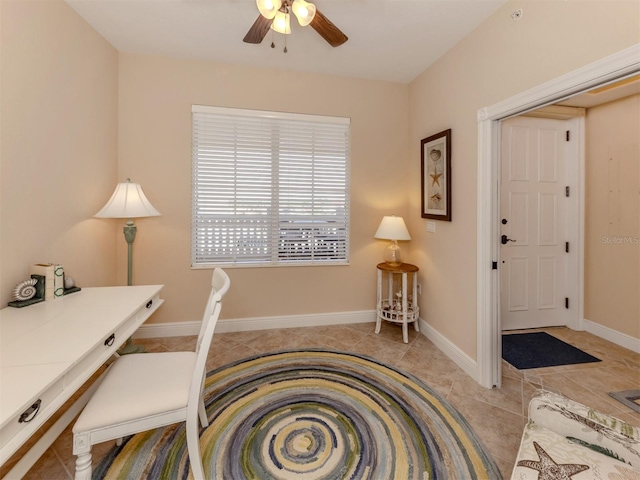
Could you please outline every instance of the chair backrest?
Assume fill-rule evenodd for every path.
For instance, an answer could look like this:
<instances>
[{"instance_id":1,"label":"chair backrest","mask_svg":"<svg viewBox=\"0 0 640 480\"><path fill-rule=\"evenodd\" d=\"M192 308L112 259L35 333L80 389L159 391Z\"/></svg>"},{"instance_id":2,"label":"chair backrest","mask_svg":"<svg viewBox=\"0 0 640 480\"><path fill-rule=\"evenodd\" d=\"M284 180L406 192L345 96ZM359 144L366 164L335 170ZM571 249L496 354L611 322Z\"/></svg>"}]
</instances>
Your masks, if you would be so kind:
<instances>
[{"instance_id":1,"label":"chair backrest","mask_svg":"<svg viewBox=\"0 0 640 480\"><path fill-rule=\"evenodd\" d=\"M197 357L192 379L189 395L187 416L195 414L192 410L197 408L201 390L204 379L207 356L211 345L214 332L221 309L222 305L221 300L230 287L230 280L227 274L221 268L216 268L213 273L211 282L212 286L205 310L200 331L197 342L196 351Z\"/></svg>"},{"instance_id":2,"label":"chair backrest","mask_svg":"<svg viewBox=\"0 0 640 480\"><path fill-rule=\"evenodd\" d=\"M215 268L211 280L211 288L207 303L205 307L197 342L196 348L196 352L200 352L200 347L206 330L209 323L213 320L214 328L218 317L212 318L216 304L221 302L222 297L226 294L230 286L230 280L227 274L220 268Z\"/></svg>"}]
</instances>

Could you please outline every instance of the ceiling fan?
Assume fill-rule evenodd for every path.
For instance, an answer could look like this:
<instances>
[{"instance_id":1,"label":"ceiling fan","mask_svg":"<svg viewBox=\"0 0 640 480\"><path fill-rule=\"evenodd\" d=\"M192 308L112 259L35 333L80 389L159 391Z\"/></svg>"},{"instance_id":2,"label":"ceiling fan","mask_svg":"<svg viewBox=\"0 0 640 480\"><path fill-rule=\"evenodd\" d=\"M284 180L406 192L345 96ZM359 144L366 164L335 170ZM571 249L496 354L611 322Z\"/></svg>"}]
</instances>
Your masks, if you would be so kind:
<instances>
[{"instance_id":1,"label":"ceiling fan","mask_svg":"<svg viewBox=\"0 0 640 480\"><path fill-rule=\"evenodd\" d=\"M318 10L315 5L304 0L255 0L260 14L243 39L245 43L260 44L270 28L277 32L284 34L290 34L290 12L293 12L301 26L309 25L333 47L341 46L349 38Z\"/></svg>"}]
</instances>

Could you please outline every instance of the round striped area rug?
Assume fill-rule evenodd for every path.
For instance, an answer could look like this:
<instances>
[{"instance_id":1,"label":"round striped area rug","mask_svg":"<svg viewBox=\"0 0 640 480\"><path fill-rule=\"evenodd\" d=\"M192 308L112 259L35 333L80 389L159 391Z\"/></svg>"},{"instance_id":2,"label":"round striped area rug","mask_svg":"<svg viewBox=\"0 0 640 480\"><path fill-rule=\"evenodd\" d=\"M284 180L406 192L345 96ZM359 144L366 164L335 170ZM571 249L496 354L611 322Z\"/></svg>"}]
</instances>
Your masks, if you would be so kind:
<instances>
[{"instance_id":1,"label":"round striped area rug","mask_svg":"<svg viewBox=\"0 0 640 480\"><path fill-rule=\"evenodd\" d=\"M345 479L397 480L421 479L500 479L499 470L464 418L436 392L412 376L363 356L326 350L283 351L249 358L212 371L207 375L205 397L210 426L201 432L201 448L205 470L211 479L279 479L330 480ZM184 479L192 477L189 469L184 423L131 436L121 447L115 447L94 472L94 478L121 479Z\"/></svg>"}]
</instances>

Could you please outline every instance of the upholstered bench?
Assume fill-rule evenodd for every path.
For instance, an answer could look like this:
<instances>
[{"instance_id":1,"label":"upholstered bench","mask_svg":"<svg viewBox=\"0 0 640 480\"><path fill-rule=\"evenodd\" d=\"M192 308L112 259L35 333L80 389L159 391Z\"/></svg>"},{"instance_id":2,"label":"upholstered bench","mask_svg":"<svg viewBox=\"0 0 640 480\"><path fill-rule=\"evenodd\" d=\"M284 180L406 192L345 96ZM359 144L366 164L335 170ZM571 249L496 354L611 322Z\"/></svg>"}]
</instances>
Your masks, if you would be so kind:
<instances>
[{"instance_id":1,"label":"upholstered bench","mask_svg":"<svg viewBox=\"0 0 640 480\"><path fill-rule=\"evenodd\" d=\"M640 429L611 416L601 413L558 394L541 390L534 396L529 405L528 422L524 430L515 466L511 476L512 480L589 479L623 480L640 478Z\"/></svg>"}]
</instances>

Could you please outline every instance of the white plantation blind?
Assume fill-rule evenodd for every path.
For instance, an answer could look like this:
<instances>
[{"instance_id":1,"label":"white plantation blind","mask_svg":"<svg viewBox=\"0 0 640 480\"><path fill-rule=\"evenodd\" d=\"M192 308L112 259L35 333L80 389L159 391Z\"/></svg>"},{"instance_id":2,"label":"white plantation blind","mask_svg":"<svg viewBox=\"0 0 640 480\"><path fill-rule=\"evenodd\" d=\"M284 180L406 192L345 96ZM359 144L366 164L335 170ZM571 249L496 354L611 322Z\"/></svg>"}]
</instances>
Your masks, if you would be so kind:
<instances>
[{"instance_id":1,"label":"white plantation blind","mask_svg":"<svg viewBox=\"0 0 640 480\"><path fill-rule=\"evenodd\" d=\"M192 106L192 195L192 267L207 267L218 265L280 265L347 264L349 257L349 172L350 121L346 118L304 115L201 106Z\"/></svg>"}]
</instances>

